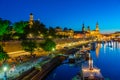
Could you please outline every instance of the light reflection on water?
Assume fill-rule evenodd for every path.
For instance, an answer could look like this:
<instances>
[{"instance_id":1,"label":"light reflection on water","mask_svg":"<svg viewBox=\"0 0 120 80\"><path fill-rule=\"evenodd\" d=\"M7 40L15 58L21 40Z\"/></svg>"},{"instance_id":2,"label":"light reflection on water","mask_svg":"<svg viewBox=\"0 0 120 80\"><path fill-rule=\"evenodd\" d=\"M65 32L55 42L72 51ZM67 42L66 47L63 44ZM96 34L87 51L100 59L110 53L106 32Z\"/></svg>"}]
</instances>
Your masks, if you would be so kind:
<instances>
[{"instance_id":1,"label":"light reflection on water","mask_svg":"<svg viewBox=\"0 0 120 80\"><path fill-rule=\"evenodd\" d=\"M100 68L102 73L105 78L109 78L111 80L120 80L120 42L109 42L107 43L100 43L96 44L97 46L95 51L91 51L91 55L94 61L94 64L98 67Z\"/></svg>"},{"instance_id":2,"label":"light reflection on water","mask_svg":"<svg viewBox=\"0 0 120 80\"><path fill-rule=\"evenodd\" d=\"M72 80L73 77L77 75L78 72L79 74L80 68L80 67L76 65L72 64L63 64L59 66L50 73L45 80Z\"/></svg>"}]
</instances>

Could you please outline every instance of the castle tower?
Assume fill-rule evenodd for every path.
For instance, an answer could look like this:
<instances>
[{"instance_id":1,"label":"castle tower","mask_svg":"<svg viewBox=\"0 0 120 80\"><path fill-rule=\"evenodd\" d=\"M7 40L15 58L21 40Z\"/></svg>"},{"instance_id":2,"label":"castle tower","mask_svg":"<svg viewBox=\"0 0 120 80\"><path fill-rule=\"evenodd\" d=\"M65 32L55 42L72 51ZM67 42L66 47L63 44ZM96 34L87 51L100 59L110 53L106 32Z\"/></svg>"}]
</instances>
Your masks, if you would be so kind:
<instances>
[{"instance_id":1,"label":"castle tower","mask_svg":"<svg viewBox=\"0 0 120 80\"><path fill-rule=\"evenodd\" d=\"M33 23L33 15L34 14L30 13L29 25L30 29L32 27Z\"/></svg>"},{"instance_id":2,"label":"castle tower","mask_svg":"<svg viewBox=\"0 0 120 80\"><path fill-rule=\"evenodd\" d=\"M97 21L96 26L96 31L99 31L99 26Z\"/></svg>"}]
</instances>

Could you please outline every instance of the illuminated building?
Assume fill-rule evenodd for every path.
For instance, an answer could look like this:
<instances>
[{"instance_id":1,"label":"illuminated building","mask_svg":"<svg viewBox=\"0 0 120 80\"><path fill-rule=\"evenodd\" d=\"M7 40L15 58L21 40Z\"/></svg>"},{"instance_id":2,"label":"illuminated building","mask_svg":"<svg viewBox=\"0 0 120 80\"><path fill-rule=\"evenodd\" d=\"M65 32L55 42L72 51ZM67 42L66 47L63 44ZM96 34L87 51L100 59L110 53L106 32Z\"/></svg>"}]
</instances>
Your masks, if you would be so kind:
<instances>
[{"instance_id":1,"label":"illuminated building","mask_svg":"<svg viewBox=\"0 0 120 80\"><path fill-rule=\"evenodd\" d=\"M90 30L90 26L86 27L88 28L86 30L84 23L82 26L82 31L75 31L74 36L74 38L88 38L92 37L95 38L100 39L102 35L100 33L99 26L97 22L96 24L96 29L94 30Z\"/></svg>"},{"instance_id":2,"label":"illuminated building","mask_svg":"<svg viewBox=\"0 0 120 80\"><path fill-rule=\"evenodd\" d=\"M103 39L106 40L111 40L111 39L115 40L120 41L120 32L115 32L115 33L103 34Z\"/></svg>"},{"instance_id":3,"label":"illuminated building","mask_svg":"<svg viewBox=\"0 0 120 80\"><path fill-rule=\"evenodd\" d=\"M74 38L85 38L86 36L85 37L86 33L86 30L84 24L82 24L82 31L74 31Z\"/></svg>"},{"instance_id":4,"label":"illuminated building","mask_svg":"<svg viewBox=\"0 0 120 80\"><path fill-rule=\"evenodd\" d=\"M91 30L90 32L90 27L88 27L87 33L87 37L90 37L101 38L101 36L98 23L97 21L96 25L96 29L95 30Z\"/></svg>"},{"instance_id":5,"label":"illuminated building","mask_svg":"<svg viewBox=\"0 0 120 80\"><path fill-rule=\"evenodd\" d=\"M64 37L73 38L74 32L72 29L64 30L61 29L63 28L57 27L55 28L56 34L56 35Z\"/></svg>"}]
</instances>

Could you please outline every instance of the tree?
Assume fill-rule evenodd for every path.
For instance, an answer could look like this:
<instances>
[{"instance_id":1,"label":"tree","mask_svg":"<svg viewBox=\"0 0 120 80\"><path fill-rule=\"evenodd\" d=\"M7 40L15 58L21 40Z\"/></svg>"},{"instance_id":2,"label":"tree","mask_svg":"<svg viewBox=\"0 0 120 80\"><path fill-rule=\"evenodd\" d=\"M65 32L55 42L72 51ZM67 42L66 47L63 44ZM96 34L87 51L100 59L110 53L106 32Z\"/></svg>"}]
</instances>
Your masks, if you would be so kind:
<instances>
[{"instance_id":1,"label":"tree","mask_svg":"<svg viewBox=\"0 0 120 80\"><path fill-rule=\"evenodd\" d=\"M17 22L13 24L14 30L17 32L15 33L20 33L20 34L24 33L24 29L28 24L28 22L26 21L19 21L21 22Z\"/></svg>"},{"instance_id":2,"label":"tree","mask_svg":"<svg viewBox=\"0 0 120 80\"><path fill-rule=\"evenodd\" d=\"M67 31L69 29L66 27L64 27L63 31Z\"/></svg>"},{"instance_id":3,"label":"tree","mask_svg":"<svg viewBox=\"0 0 120 80\"><path fill-rule=\"evenodd\" d=\"M56 48L56 43L50 39L46 39L45 42L40 44L41 48L46 51L51 51Z\"/></svg>"},{"instance_id":4,"label":"tree","mask_svg":"<svg viewBox=\"0 0 120 80\"><path fill-rule=\"evenodd\" d=\"M7 53L4 51L2 46L0 44L0 60L2 63L6 61L9 57Z\"/></svg>"},{"instance_id":5,"label":"tree","mask_svg":"<svg viewBox=\"0 0 120 80\"><path fill-rule=\"evenodd\" d=\"M35 48L37 48L36 42L31 40L23 40L21 44L24 50L28 52L30 52L31 56L35 50Z\"/></svg>"},{"instance_id":6,"label":"tree","mask_svg":"<svg viewBox=\"0 0 120 80\"><path fill-rule=\"evenodd\" d=\"M3 35L9 33L8 30L9 25L10 27L11 22L8 20L2 20L0 17L0 40L4 39L3 38Z\"/></svg>"},{"instance_id":7,"label":"tree","mask_svg":"<svg viewBox=\"0 0 120 80\"><path fill-rule=\"evenodd\" d=\"M54 28L53 27L49 27L49 31L48 35L54 37L56 37L56 33Z\"/></svg>"},{"instance_id":8,"label":"tree","mask_svg":"<svg viewBox=\"0 0 120 80\"><path fill-rule=\"evenodd\" d=\"M25 27L28 27L28 22L26 21L19 21L21 22L17 22L13 24L13 28L15 31L15 32L14 36L18 36L20 39L22 36L22 39L24 35L25 36L24 32L25 34Z\"/></svg>"},{"instance_id":9,"label":"tree","mask_svg":"<svg viewBox=\"0 0 120 80\"><path fill-rule=\"evenodd\" d=\"M12 27L14 26L11 25L7 27L6 32L2 37L3 42L4 41L13 39L12 38Z\"/></svg>"},{"instance_id":10,"label":"tree","mask_svg":"<svg viewBox=\"0 0 120 80\"><path fill-rule=\"evenodd\" d=\"M31 33L32 33L34 37L39 36L41 34L43 34L45 37L47 33L47 29L44 24L39 22L40 21L35 21L33 24L32 28L31 29Z\"/></svg>"},{"instance_id":11,"label":"tree","mask_svg":"<svg viewBox=\"0 0 120 80\"><path fill-rule=\"evenodd\" d=\"M25 27L24 31L25 29L25 34L29 35L27 36L31 35L32 38L37 38L39 35L39 38L41 34L44 36L46 36L47 32L47 29L44 24L40 23L38 20L34 21L32 27L27 26L29 27Z\"/></svg>"}]
</instances>

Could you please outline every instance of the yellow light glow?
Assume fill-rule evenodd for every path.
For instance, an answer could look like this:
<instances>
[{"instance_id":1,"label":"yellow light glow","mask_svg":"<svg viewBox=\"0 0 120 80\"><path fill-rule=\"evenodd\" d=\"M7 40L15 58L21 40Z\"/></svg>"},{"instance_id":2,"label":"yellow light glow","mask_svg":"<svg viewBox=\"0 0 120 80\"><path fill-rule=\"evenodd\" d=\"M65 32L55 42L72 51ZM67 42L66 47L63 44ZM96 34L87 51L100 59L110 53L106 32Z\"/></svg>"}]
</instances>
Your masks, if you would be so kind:
<instances>
[{"instance_id":1,"label":"yellow light glow","mask_svg":"<svg viewBox=\"0 0 120 80\"><path fill-rule=\"evenodd\" d=\"M3 70L6 71L7 71L7 67L4 67Z\"/></svg>"}]
</instances>

